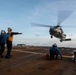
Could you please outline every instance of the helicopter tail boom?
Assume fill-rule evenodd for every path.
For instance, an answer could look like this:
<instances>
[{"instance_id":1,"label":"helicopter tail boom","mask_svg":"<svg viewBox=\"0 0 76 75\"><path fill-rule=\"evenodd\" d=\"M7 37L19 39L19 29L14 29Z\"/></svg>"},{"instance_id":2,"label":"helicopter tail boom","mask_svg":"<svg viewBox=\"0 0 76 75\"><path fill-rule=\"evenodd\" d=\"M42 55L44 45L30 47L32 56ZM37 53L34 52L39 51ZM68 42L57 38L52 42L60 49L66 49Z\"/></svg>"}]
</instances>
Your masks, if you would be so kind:
<instances>
[{"instance_id":1,"label":"helicopter tail boom","mask_svg":"<svg viewBox=\"0 0 76 75\"><path fill-rule=\"evenodd\" d=\"M63 39L65 40L60 40L60 42L65 41L71 41L71 39Z\"/></svg>"},{"instance_id":2,"label":"helicopter tail boom","mask_svg":"<svg viewBox=\"0 0 76 75\"><path fill-rule=\"evenodd\" d=\"M65 41L71 41L71 39L65 39Z\"/></svg>"},{"instance_id":3,"label":"helicopter tail boom","mask_svg":"<svg viewBox=\"0 0 76 75\"><path fill-rule=\"evenodd\" d=\"M60 40L60 42L65 41L71 41L71 39L66 39L64 40Z\"/></svg>"}]
</instances>

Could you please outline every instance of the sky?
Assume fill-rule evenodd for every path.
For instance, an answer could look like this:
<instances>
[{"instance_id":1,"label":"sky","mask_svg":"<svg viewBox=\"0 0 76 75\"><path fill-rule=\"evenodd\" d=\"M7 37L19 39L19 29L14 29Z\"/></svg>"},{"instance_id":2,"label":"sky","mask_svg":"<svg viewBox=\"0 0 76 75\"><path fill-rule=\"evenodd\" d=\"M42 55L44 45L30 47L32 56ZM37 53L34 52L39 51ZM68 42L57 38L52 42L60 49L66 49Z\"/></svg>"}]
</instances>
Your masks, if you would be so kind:
<instances>
[{"instance_id":1,"label":"sky","mask_svg":"<svg viewBox=\"0 0 76 75\"><path fill-rule=\"evenodd\" d=\"M60 47L76 47L76 0L0 0L0 30L5 30L7 33L7 28L10 27L13 29L13 32L20 32L24 34L20 35L15 35L14 38L13 43L14 45L19 44L33 45L40 46L50 46L54 43L58 43L56 44ZM41 24L50 25L54 26L57 25L58 21L60 21L60 22L65 34L67 35L67 38L71 38L73 40L71 41L66 41L60 42L59 39L55 38L55 36L52 40L50 37L49 30L48 26L47 28L45 27L34 27L30 24L32 23L36 23ZM64 12L63 11L61 15L59 12L64 10L65 11L70 11L72 12L68 13L68 18L65 18Z\"/></svg>"}]
</instances>

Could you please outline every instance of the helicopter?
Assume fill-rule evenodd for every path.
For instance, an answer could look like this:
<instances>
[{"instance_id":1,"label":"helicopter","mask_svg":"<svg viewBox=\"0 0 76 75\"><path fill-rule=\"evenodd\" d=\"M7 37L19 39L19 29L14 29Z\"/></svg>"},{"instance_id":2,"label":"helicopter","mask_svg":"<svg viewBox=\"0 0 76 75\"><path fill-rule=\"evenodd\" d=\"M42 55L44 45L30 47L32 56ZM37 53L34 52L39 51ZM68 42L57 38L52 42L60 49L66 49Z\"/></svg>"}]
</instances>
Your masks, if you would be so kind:
<instances>
[{"instance_id":1,"label":"helicopter","mask_svg":"<svg viewBox=\"0 0 76 75\"><path fill-rule=\"evenodd\" d=\"M58 17L58 24L54 26L47 25L34 23L31 23L32 27L33 26L41 27L39 26L44 27L49 27L50 29L49 28L49 33L51 36L52 39L53 37L53 36L61 40L60 41L60 42L65 41L71 41L71 38L66 39L68 38L66 38L66 34L64 34L64 32L62 28L62 26L60 26L61 23L73 13L70 11L60 11ZM65 18L64 16L65 14ZM62 16L62 14L63 14L63 15Z\"/></svg>"},{"instance_id":2,"label":"helicopter","mask_svg":"<svg viewBox=\"0 0 76 75\"><path fill-rule=\"evenodd\" d=\"M64 32L60 25L52 26L48 25L44 25L40 24L32 23L33 26L41 26L46 27L50 27L49 32L49 33L51 36L51 38L55 37L60 39L60 42L65 41L71 41L71 38L66 39L66 34L64 34Z\"/></svg>"},{"instance_id":3,"label":"helicopter","mask_svg":"<svg viewBox=\"0 0 76 75\"><path fill-rule=\"evenodd\" d=\"M53 36L60 39L60 42L65 41L71 41L71 39L70 38L66 39L66 34L64 34L63 30L58 24L57 26L51 27L50 26L49 32L51 36L52 39L53 37Z\"/></svg>"}]
</instances>

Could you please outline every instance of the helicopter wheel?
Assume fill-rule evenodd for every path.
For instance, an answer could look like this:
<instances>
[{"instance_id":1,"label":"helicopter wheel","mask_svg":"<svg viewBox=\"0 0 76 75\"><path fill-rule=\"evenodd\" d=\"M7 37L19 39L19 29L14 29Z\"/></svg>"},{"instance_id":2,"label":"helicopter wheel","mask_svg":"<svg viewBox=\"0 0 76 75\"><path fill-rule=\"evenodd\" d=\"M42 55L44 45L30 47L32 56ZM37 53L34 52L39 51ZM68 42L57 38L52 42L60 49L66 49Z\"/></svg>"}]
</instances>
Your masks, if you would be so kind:
<instances>
[{"instance_id":1,"label":"helicopter wheel","mask_svg":"<svg viewBox=\"0 0 76 75\"><path fill-rule=\"evenodd\" d=\"M53 38L53 36L50 37Z\"/></svg>"},{"instance_id":2,"label":"helicopter wheel","mask_svg":"<svg viewBox=\"0 0 76 75\"><path fill-rule=\"evenodd\" d=\"M59 41L62 42L62 40Z\"/></svg>"}]
</instances>

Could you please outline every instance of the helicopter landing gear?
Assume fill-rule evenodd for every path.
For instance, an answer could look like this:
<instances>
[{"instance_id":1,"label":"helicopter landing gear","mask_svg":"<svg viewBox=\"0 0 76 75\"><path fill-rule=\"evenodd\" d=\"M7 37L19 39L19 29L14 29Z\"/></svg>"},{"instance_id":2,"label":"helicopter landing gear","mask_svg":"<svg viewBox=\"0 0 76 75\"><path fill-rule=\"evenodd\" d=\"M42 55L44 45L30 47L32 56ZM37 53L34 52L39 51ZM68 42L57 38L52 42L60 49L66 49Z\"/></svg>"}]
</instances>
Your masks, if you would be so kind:
<instances>
[{"instance_id":1,"label":"helicopter landing gear","mask_svg":"<svg viewBox=\"0 0 76 75\"><path fill-rule=\"evenodd\" d=\"M59 41L62 42L62 40Z\"/></svg>"},{"instance_id":2,"label":"helicopter landing gear","mask_svg":"<svg viewBox=\"0 0 76 75\"><path fill-rule=\"evenodd\" d=\"M53 38L53 36L50 37Z\"/></svg>"}]
</instances>

